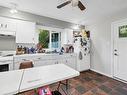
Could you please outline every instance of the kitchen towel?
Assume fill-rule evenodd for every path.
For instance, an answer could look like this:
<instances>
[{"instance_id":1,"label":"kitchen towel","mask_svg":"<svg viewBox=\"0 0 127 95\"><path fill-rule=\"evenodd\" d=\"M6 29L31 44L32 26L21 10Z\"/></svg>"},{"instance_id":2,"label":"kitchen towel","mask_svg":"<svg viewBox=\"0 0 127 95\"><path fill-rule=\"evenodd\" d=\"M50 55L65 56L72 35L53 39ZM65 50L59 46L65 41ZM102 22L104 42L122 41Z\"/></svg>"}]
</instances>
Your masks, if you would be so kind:
<instances>
[{"instance_id":1,"label":"kitchen towel","mask_svg":"<svg viewBox=\"0 0 127 95\"><path fill-rule=\"evenodd\" d=\"M83 56L81 50L79 53L79 59L82 60Z\"/></svg>"}]
</instances>

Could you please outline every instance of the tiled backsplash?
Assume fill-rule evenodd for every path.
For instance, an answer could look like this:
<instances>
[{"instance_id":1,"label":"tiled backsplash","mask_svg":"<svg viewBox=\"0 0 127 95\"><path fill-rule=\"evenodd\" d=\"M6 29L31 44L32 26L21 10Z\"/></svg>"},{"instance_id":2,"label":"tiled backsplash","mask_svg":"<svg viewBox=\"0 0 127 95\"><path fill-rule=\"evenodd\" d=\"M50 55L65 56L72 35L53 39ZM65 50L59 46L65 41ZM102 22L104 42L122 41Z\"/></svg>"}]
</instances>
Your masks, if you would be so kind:
<instances>
[{"instance_id":1,"label":"tiled backsplash","mask_svg":"<svg viewBox=\"0 0 127 95\"><path fill-rule=\"evenodd\" d=\"M15 38L11 37L0 37L0 51L13 50L15 50L16 49Z\"/></svg>"}]
</instances>

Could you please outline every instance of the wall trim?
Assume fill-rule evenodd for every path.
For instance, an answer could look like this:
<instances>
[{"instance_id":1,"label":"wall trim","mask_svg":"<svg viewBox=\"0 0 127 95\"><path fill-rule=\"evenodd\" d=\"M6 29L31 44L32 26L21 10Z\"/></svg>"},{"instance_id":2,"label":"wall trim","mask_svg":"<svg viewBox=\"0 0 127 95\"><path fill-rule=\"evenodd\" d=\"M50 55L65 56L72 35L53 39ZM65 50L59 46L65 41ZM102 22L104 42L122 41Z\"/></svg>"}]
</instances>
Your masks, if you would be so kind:
<instances>
[{"instance_id":1,"label":"wall trim","mask_svg":"<svg viewBox=\"0 0 127 95\"><path fill-rule=\"evenodd\" d=\"M99 73L108 77L113 79L127 84L127 81L122 80L118 78L108 74L103 73L94 69L90 69L90 70L95 72L98 73Z\"/></svg>"},{"instance_id":2,"label":"wall trim","mask_svg":"<svg viewBox=\"0 0 127 95\"><path fill-rule=\"evenodd\" d=\"M116 80L127 84L127 81L122 80L116 77L114 77L112 78Z\"/></svg>"},{"instance_id":3,"label":"wall trim","mask_svg":"<svg viewBox=\"0 0 127 95\"><path fill-rule=\"evenodd\" d=\"M113 76L102 72L91 68L90 70L101 74L111 78L113 78Z\"/></svg>"},{"instance_id":4,"label":"wall trim","mask_svg":"<svg viewBox=\"0 0 127 95\"><path fill-rule=\"evenodd\" d=\"M111 25L111 75L114 76L114 22L112 22Z\"/></svg>"}]
</instances>

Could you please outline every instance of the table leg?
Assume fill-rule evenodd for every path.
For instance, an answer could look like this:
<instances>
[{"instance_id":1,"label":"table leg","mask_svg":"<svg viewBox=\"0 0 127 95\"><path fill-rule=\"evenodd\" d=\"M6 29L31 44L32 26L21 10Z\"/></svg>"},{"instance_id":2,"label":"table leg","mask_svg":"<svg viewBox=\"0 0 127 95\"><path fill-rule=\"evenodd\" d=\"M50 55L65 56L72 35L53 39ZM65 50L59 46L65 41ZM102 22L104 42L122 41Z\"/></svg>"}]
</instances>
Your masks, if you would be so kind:
<instances>
[{"instance_id":1,"label":"table leg","mask_svg":"<svg viewBox=\"0 0 127 95\"><path fill-rule=\"evenodd\" d=\"M69 84L68 86L69 81L67 79L66 81L66 90L68 90L68 88Z\"/></svg>"},{"instance_id":2,"label":"table leg","mask_svg":"<svg viewBox=\"0 0 127 95\"><path fill-rule=\"evenodd\" d=\"M57 90L59 91L61 83L61 80L58 84Z\"/></svg>"},{"instance_id":3,"label":"table leg","mask_svg":"<svg viewBox=\"0 0 127 95\"><path fill-rule=\"evenodd\" d=\"M57 90L59 91L61 85L65 85L66 87L66 91L62 88L61 88L65 94L66 95L68 95L68 85L69 87L68 82L69 84L68 80L68 78L65 83L62 83L61 80L58 84Z\"/></svg>"}]
</instances>

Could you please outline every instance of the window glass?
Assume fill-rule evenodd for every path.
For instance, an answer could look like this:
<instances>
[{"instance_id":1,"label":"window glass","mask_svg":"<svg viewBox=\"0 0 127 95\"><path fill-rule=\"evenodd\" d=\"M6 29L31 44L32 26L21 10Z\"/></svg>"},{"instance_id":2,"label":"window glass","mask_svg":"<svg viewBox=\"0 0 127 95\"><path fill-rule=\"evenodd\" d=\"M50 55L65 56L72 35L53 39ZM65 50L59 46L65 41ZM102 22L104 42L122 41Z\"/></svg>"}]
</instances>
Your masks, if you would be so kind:
<instances>
[{"instance_id":1,"label":"window glass","mask_svg":"<svg viewBox=\"0 0 127 95\"><path fill-rule=\"evenodd\" d=\"M42 47L45 48L49 48L49 41L50 37L49 30L47 30L39 29L39 43L41 43Z\"/></svg>"},{"instance_id":2,"label":"window glass","mask_svg":"<svg viewBox=\"0 0 127 95\"><path fill-rule=\"evenodd\" d=\"M52 33L51 36L51 47L54 48L59 48L60 46L60 33Z\"/></svg>"},{"instance_id":3,"label":"window glass","mask_svg":"<svg viewBox=\"0 0 127 95\"><path fill-rule=\"evenodd\" d=\"M50 29L46 28L38 28L39 32L38 37L39 41L39 45L40 43L42 46L42 48L49 49L56 49L60 48L61 44L60 46L61 42L61 32L57 31L54 31Z\"/></svg>"}]
</instances>

